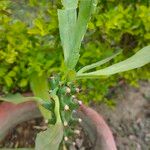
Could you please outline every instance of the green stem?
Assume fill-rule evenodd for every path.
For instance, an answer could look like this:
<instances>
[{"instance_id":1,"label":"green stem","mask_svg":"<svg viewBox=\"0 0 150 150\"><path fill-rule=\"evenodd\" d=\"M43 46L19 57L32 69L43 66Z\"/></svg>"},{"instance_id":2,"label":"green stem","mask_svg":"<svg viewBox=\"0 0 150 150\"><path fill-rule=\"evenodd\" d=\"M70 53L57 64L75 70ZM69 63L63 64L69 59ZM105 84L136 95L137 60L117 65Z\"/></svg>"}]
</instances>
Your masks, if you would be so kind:
<instances>
[{"instance_id":1,"label":"green stem","mask_svg":"<svg viewBox=\"0 0 150 150\"><path fill-rule=\"evenodd\" d=\"M55 107L54 111L57 119L56 118L56 123L61 123L62 121L60 115L60 106L59 99L57 95L53 93L51 93L51 96L52 98L55 102Z\"/></svg>"}]
</instances>

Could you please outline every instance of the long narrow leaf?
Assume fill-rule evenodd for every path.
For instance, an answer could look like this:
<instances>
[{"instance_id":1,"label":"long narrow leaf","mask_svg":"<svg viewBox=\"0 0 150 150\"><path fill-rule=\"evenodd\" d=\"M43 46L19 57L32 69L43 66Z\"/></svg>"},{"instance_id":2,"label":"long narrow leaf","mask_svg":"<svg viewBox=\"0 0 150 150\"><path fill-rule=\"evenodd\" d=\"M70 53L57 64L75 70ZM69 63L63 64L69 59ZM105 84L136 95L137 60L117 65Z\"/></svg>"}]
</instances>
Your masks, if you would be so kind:
<instances>
[{"instance_id":1,"label":"long narrow leaf","mask_svg":"<svg viewBox=\"0 0 150 150\"><path fill-rule=\"evenodd\" d=\"M79 53L81 44L81 42L85 34L87 27L88 22L92 13L93 12L95 7L97 3L96 2L98 1L94 0L83 0L80 2L79 9L79 13L77 21L75 27L73 31L72 38L70 39L71 45L71 47L69 51L69 59L67 65L68 68L72 70L76 65L78 61L79 57Z\"/></svg>"},{"instance_id":2,"label":"long narrow leaf","mask_svg":"<svg viewBox=\"0 0 150 150\"><path fill-rule=\"evenodd\" d=\"M51 118L51 114L50 110L49 110L43 106L47 106L45 105L50 106L51 104L47 101L45 101L39 97L25 97L22 95L18 93L14 94L10 94L4 97L1 97L0 95L0 101L10 102L16 104L18 104L29 101L33 101L37 102L38 106L39 104L39 110L40 108L41 112L43 115L45 119L49 119Z\"/></svg>"},{"instance_id":3,"label":"long narrow leaf","mask_svg":"<svg viewBox=\"0 0 150 150\"><path fill-rule=\"evenodd\" d=\"M16 104L22 103L28 101L35 101L41 104L44 104L44 100L40 99L42 98L36 97L25 97L22 95L18 93L14 94L10 94L5 96L6 97L1 97L0 95L0 100L3 101L10 102Z\"/></svg>"},{"instance_id":4,"label":"long narrow leaf","mask_svg":"<svg viewBox=\"0 0 150 150\"><path fill-rule=\"evenodd\" d=\"M91 69L98 67L106 63L112 59L114 58L122 52L120 51L116 53L109 57L97 62L90 65L88 65L84 67L78 71L79 74L90 70Z\"/></svg>"},{"instance_id":5,"label":"long narrow leaf","mask_svg":"<svg viewBox=\"0 0 150 150\"><path fill-rule=\"evenodd\" d=\"M141 67L149 63L150 63L150 46L147 46L143 48L134 55L127 59L123 61L116 64L110 66L106 68L98 70L93 72L87 73L78 73L77 76L78 80L80 78L86 78L84 77L89 78L94 77L105 76L112 75L117 73L126 71L137 68Z\"/></svg>"},{"instance_id":6,"label":"long narrow leaf","mask_svg":"<svg viewBox=\"0 0 150 150\"><path fill-rule=\"evenodd\" d=\"M58 10L58 16L59 24L60 36L63 48L64 54L65 63L67 63L67 62L69 58L69 53L71 45L70 40L72 37L72 31L74 24L75 26L76 20L76 9L68 9L64 10Z\"/></svg>"},{"instance_id":7,"label":"long narrow leaf","mask_svg":"<svg viewBox=\"0 0 150 150\"><path fill-rule=\"evenodd\" d=\"M72 37L72 30L76 22L76 19L77 15L76 10L78 2L78 0L62 0L62 3L64 7L64 9L62 10L59 9L58 12L59 28L61 41L62 43L64 55L64 56L65 61L66 65L69 58L69 53L71 45L70 44L70 40Z\"/></svg>"}]
</instances>

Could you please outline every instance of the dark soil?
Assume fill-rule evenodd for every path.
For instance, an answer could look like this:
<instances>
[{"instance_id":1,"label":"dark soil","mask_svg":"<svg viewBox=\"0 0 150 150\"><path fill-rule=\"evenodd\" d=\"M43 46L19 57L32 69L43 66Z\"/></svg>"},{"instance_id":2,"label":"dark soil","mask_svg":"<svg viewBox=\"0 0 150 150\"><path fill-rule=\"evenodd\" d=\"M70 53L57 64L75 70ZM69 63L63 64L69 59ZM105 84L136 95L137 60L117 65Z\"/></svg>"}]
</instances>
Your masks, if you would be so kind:
<instances>
[{"instance_id":1,"label":"dark soil","mask_svg":"<svg viewBox=\"0 0 150 150\"><path fill-rule=\"evenodd\" d=\"M22 123L17 126L16 127L16 128L11 131L10 132L4 140L0 145L0 148L4 147L13 148L17 148L26 147L30 148L34 146L35 142L34 143L37 133L43 130L44 128L45 130L45 124L42 118L40 118L38 119L30 120L30 121Z\"/></svg>"},{"instance_id":2,"label":"dark soil","mask_svg":"<svg viewBox=\"0 0 150 150\"><path fill-rule=\"evenodd\" d=\"M117 146L118 150L150 150L150 83L146 82L141 82L139 88L135 88L125 85L121 87L117 87L113 96L116 103L116 107L112 108L109 107L104 104L99 105L95 104L91 104L91 107L98 111L102 115L103 115L113 132ZM11 131L5 139L0 145L0 148L5 147L10 147L8 148L16 147L14 148L21 147L34 147L36 134L41 131L46 129L46 125L41 117L38 119L32 120L21 124ZM81 127L78 127L81 132L76 138L75 142L75 146L72 145L68 148L71 150L92 150L92 145L88 138L88 136L82 131Z\"/></svg>"}]
</instances>

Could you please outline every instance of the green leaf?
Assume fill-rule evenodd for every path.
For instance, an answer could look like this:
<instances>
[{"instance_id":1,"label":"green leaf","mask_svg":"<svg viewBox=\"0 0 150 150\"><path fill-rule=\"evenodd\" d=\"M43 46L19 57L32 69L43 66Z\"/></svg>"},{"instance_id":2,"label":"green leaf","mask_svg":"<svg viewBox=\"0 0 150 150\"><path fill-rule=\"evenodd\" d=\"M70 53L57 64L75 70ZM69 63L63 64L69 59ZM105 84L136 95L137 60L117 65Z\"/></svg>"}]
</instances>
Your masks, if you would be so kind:
<instances>
[{"instance_id":1,"label":"green leaf","mask_svg":"<svg viewBox=\"0 0 150 150\"><path fill-rule=\"evenodd\" d=\"M49 103L50 99L48 91L49 91L48 83L46 74L41 75L43 76L38 76L38 74L37 73L33 73L31 76L30 81L30 83L32 91L36 97L39 97L43 99L44 101ZM43 106L39 105L39 108L41 112L45 119L50 119L51 117L51 112L45 108Z\"/></svg>"},{"instance_id":2,"label":"green leaf","mask_svg":"<svg viewBox=\"0 0 150 150\"><path fill-rule=\"evenodd\" d=\"M78 0L62 0L62 3L66 10L67 9L72 9L77 8Z\"/></svg>"},{"instance_id":3,"label":"green leaf","mask_svg":"<svg viewBox=\"0 0 150 150\"><path fill-rule=\"evenodd\" d=\"M88 71L91 69L101 66L101 65L106 63L117 56L117 55L121 53L123 51L120 51L111 56L107 58L97 62L90 65L88 65L84 67L78 71L78 74Z\"/></svg>"},{"instance_id":4,"label":"green leaf","mask_svg":"<svg viewBox=\"0 0 150 150\"><path fill-rule=\"evenodd\" d=\"M58 96L53 93L51 93L51 97L55 102L55 113L57 120L56 119L56 124L54 125L49 126L47 130L38 134L36 140L35 146L35 150L58 150L63 137L63 126L61 121L60 112L60 105L59 101Z\"/></svg>"},{"instance_id":5,"label":"green leaf","mask_svg":"<svg viewBox=\"0 0 150 150\"><path fill-rule=\"evenodd\" d=\"M20 83L19 81L19 86L22 87L23 87L27 86L28 82L28 80L26 79L21 79Z\"/></svg>"},{"instance_id":6,"label":"green leaf","mask_svg":"<svg viewBox=\"0 0 150 150\"><path fill-rule=\"evenodd\" d=\"M25 97L18 93L16 94L10 94L4 97L0 97L0 100L3 101L10 102L16 104L17 104L29 101L33 101L37 102L38 105L39 103L39 108L45 119L50 119L52 117L51 114L50 110L49 110L43 106L46 105L52 105L47 101L46 101L39 97Z\"/></svg>"},{"instance_id":7,"label":"green leaf","mask_svg":"<svg viewBox=\"0 0 150 150\"><path fill-rule=\"evenodd\" d=\"M80 3L79 8L79 12L78 19L76 19L77 14L76 11L77 6L78 2L77 0L71 0L73 1L67 0L62 0L62 2L65 8L64 10L58 10L58 16L59 24L60 36L62 43L64 53L65 63L68 69L69 70L73 70L76 65L79 58L79 54L81 43L82 40L86 31L88 22L93 11L97 3L97 1L95 0L82 0Z\"/></svg>"},{"instance_id":8,"label":"green leaf","mask_svg":"<svg viewBox=\"0 0 150 150\"><path fill-rule=\"evenodd\" d=\"M8 87L10 87L13 83L12 78L7 75L7 76L4 77L4 79Z\"/></svg>"},{"instance_id":9,"label":"green leaf","mask_svg":"<svg viewBox=\"0 0 150 150\"><path fill-rule=\"evenodd\" d=\"M141 67L149 63L150 61L150 46L147 46L143 48L134 55L127 59L121 62L115 64L103 69L98 70L93 72L87 73L78 73L77 76L78 80L80 78L90 78L94 77L105 76L112 75L117 73L126 71L137 68Z\"/></svg>"},{"instance_id":10,"label":"green leaf","mask_svg":"<svg viewBox=\"0 0 150 150\"><path fill-rule=\"evenodd\" d=\"M31 28L33 29L28 29L28 34L35 35L36 35L40 34L40 30L37 28Z\"/></svg>"},{"instance_id":11,"label":"green leaf","mask_svg":"<svg viewBox=\"0 0 150 150\"><path fill-rule=\"evenodd\" d=\"M25 97L18 93L14 94L9 94L4 97L0 97L0 100L3 101L9 102L17 104L22 103L28 101L35 101L41 104L44 104L45 103L44 100L40 99L42 98L36 97Z\"/></svg>"},{"instance_id":12,"label":"green leaf","mask_svg":"<svg viewBox=\"0 0 150 150\"><path fill-rule=\"evenodd\" d=\"M63 125L61 123L57 123L57 124L50 126L49 126L47 130L38 134L36 139L35 146L35 150L58 150L63 137Z\"/></svg>"},{"instance_id":13,"label":"green leaf","mask_svg":"<svg viewBox=\"0 0 150 150\"><path fill-rule=\"evenodd\" d=\"M69 54L69 58L67 64L67 66L69 70L73 70L77 63L79 58L79 54L81 43L82 40L85 34L87 27L87 25L89 21L91 15L94 10L95 7L97 3L97 1L93 0L83 0L80 2L79 9L79 13L77 21L75 26L72 32L72 38L70 40L71 48L70 46Z\"/></svg>"},{"instance_id":14,"label":"green leaf","mask_svg":"<svg viewBox=\"0 0 150 150\"><path fill-rule=\"evenodd\" d=\"M37 102L38 105L39 103L39 108L43 110L41 111L45 112L43 113L47 115L44 116L49 116L45 118L48 119L51 117L51 113L50 110L49 110L44 107L46 105L50 105L48 106L52 105L50 103L45 101L42 99L38 97L25 97L19 93L15 93L17 94L8 94L7 96L3 97L0 96L0 101L10 102L16 104L17 104L29 101L33 101Z\"/></svg>"},{"instance_id":15,"label":"green leaf","mask_svg":"<svg viewBox=\"0 0 150 150\"><path fill-rule=\"evenodd\" d=\"M46 101L49 101L50 97L49 99L49 94L48 92L49 90L47 78L46 74L41 75L43 76L38 76L38 75L37 73L33 73L31 76L30 80L30 84L32 91L36 97L39 97Z\"/></svg>"},{"instance_id":16,"label":"green leaf","mask_svg":"<svg viewBox=\"0 0 150 150\"><path fill-rule=\"evenodd\" d=\"M76 9L68 9L70 10L66 9L68 10L58 10L58 16L59 24L60 36L62 43L64 55L65 62L66 64L69 59L69 53L71 45L70 44L70 40L72 37L72 30L76 22Z\"/></svg>"}]
</instances>

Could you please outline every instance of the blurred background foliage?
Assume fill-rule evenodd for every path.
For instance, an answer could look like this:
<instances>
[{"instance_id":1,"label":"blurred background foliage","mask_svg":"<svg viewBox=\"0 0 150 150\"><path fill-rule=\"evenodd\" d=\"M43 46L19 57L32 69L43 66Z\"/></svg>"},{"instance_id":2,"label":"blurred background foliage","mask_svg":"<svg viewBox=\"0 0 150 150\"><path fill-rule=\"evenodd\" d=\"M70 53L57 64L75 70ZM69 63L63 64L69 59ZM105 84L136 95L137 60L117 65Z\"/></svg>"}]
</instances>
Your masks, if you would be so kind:
<instances>
[{"instance_id":1,"label":"blurred background foliage","mask_svg":"<svg viewBox=\"0 0 150 150\"><path fill-rule=\"evenodd\" d=\"M45 72L50 76L55 73L59 72L63 72L64 69L62 49L59 36L57 13L57 9L61 7L60 1L52 0L0 0L0 93L19 92L25 92L30 91L29 81L30 77L33 72L40 76ZM88 31L84 39L81 50L81 56L77 68L78 69L88 64L95 62L111 55L118 49L123 49L123 53L109 63L103 66L109 65L129 57L142 47L150 44L150 4L149 0L101 0L98 5L98 7L88 26ZM87 102L91 100L105 102L109 105L113 105L111 94L114 87L119 86L123 83L128 83L134 86L138 86L138 80L150 80L150 73L148 69L150 65L145 66L145 67L124 73L122 73L103 79L88 80L80 81L83 91L80 98Z\"/></svg>"}]
</instances>

